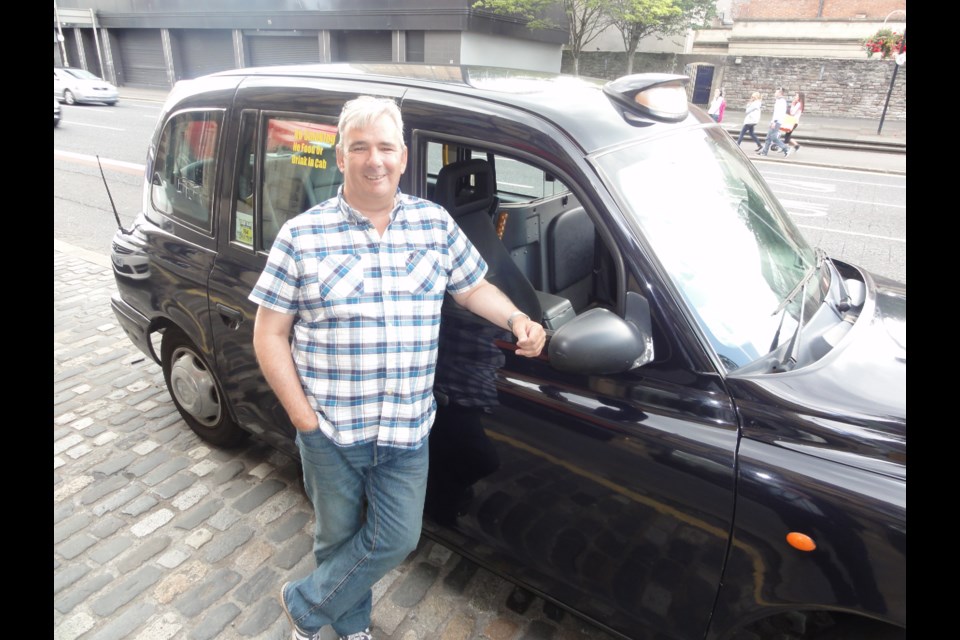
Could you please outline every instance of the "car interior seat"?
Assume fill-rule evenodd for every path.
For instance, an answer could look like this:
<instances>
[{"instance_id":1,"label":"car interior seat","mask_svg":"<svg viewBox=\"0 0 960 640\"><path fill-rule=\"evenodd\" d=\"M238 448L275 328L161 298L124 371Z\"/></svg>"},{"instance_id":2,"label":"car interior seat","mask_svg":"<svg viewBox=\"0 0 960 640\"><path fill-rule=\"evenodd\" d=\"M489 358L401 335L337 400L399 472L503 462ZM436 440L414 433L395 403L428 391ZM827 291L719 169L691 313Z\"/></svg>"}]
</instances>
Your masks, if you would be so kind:
<instances>
[{"instance_id":1,"label":"car interior seat","mask_svg":"<svg viewBox=\"0 0 960 640\"><path fill-rule=\"evenodd\" d=\"M548 283L550 292L563 298L570 300L574 310L578 313L584 310L593 300L593 274L595 263L596 232L592 221L583 207L580 206L563 212L553 219L547 229Z\"/></svg>"},{"instance_id":2,"label":"car interior seat","mask_svg":"<svg viewBox=\"0 0 960 640\"><path fill-rule=\"evenodd\" d=\"M499 203L495 190L495 180L492 165L485 159L472 159L450 163L442 167L438 173L434 193L434 201L446 209L478 250L488 265L487 280L499 288L521 310L537 322L542 322L543 314L537 292L528 279L514 262L496 232L492 216Z\"/></svg>"}]
</instances>

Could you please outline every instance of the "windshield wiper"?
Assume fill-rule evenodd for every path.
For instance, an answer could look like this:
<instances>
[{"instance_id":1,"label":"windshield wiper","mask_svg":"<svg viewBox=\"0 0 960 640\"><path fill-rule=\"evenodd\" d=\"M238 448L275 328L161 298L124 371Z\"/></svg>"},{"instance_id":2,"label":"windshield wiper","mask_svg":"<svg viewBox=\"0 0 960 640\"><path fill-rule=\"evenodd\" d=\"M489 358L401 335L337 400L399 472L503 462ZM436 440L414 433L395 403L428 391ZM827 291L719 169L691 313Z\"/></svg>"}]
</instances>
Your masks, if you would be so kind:
<instances>
[{"instance_id":1,"label":"windshield wiper","mask_svg":"<svg viewBox=\"0 0 960 640\"><path fill-rule=\"evenodd\" d=\"M771 315L781 314L777 330L771 344L770 351L774 350L778 347L780 334L788 305L794 300L798 293L801 295L801 305L796 328L792 336L788 347L782 359L778 361L772 370L778 372L790 370L796 363L796 355L799 345L799 337L803 327L804 309L806 297L805 293L808 284L815 274L819 273L826 259L826 253L818 247L815 251L815 263L809 267L800 280L778 306Z\"/></svg>"}]
</instances>

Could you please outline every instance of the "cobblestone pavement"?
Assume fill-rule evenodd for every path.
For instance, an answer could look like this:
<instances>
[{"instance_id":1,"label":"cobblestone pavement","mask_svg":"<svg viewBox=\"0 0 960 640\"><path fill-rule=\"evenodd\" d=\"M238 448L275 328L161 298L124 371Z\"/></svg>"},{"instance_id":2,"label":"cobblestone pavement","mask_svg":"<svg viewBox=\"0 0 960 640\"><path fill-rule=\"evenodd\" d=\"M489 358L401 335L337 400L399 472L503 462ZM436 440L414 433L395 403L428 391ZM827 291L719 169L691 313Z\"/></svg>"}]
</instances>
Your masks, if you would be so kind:
<instances>
[{"instance_id":1,"label":"cobblestone pavement","mask_svg":"<svg viewBox=\"0 0 960 640\"><path fill-rule=\"evenodd\" d=\"M289 627L276 596L283 581L306 574L312 567L311 541L312 509L302 490L299 463L255 440L235 451L207 447L181 420L165 388L161 368L139 352L125 336L111 311L109 300L116 287L108 258L55 241L54 262L54 640L288 639ZM373 621L377 640L613 640L609 635L502 580L441 545L423 538L416 552L375 586Z\"/></svg>"}]
</instances>

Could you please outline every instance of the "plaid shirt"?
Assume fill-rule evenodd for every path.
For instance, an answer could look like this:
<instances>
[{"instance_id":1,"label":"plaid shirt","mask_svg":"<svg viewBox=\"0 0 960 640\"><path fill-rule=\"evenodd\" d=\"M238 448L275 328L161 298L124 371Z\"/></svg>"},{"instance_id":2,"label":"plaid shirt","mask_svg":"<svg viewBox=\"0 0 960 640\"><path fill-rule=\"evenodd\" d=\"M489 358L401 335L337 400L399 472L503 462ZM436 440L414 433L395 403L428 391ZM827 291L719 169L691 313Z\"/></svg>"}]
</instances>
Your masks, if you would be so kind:
<instances>
[{"instance_id":1,"label":"plaid shirt","mask_svg":"<svg viewBox=\"0 0 960 640\"><path fill-rule=\"evenodd\" d=\"M417 448L428 435L437 409L432 393L437 355L441 308L445 291L460 293L475 287L487 271L486 263L446 211L434 203L399 192L389 225L381 238L371 223L342 200L342 186L339 195L286 222L278 234L263 272L248 298L262 306L296 316L291 351L305 392L319 418L320 429L339 446L375 441L382 446Z\"/></svg>"}]
</instances>

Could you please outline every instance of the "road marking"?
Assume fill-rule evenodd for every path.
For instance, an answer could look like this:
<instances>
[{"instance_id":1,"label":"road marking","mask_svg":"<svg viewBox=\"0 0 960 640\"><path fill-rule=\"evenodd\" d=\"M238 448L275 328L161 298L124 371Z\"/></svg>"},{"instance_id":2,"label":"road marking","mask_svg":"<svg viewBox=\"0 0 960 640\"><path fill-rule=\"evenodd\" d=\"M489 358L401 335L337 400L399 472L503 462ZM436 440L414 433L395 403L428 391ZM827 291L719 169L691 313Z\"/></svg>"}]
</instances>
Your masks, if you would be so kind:
<instances>
[{"instance_id":1,"label":"road marking","mask_svg":"<svg viewBox=\"0 0 960 640\"><path fill-rule=\"evenodd\" d=\"M105 129L116 131L125 131L126 129L107 126L91 124L87 123L80 122L73 120L65 120L65 119L61 121L65 124L68 124L72 126L82 126Z\"/></svg>"},{"instance_id":2,"label":"road marking","mask_svg":"<svg viewBox=\"0 0 960 640\"><path fill-rule=\"evenodd\" d=\"M780 203L782 204L789 214L804 217L822 217L828 215L828 204L823 204L810 202L790 200L779 198Z\"/></svg>"},{"instance_id":3,"label":"road marking","mask_svg":"<svg viewBox=\"0 0 960 640\"><path fill-rule=\"evenodd\" d=\"M767 178L766 182L771 185L776 184L795 188L800 190L815 191L823 193L832 193L836 191L836 186L819 182L811 182L788 179Z\"/></svg>"},{"instance_id":4,"label":"road marking","mask_svg":"<svg viewBox=\"0 0 960 640\"><path fill-rule=\"evenodd\" d=\"M905 243L906 242L905 238L896 238L885 236L835 229L826 228L807 225L798 224L797 227L808 229L832 233L835 233L851 235L889 241Z\"/></svg>"},{"instance_id":5,"label":"road marking","mask_svg":"<svg viewBox=\"0 0 960 640\"><path fill-rule=\"evenodd\" d=\"M837 202L844 202L858 204L866 204L870 206L884 206L888 207L906 209L906 205L902 204L888 203L871 200L840 198L833 198L828 196L814 195L808 196L820 200L827 200ZM778 195L778 199L782 202L787 201ZM797 195L801 195L806 196L806 194L794 194Z\"/></svg>"},{"instance_id":6,"label":"road marking","mask_svg":"<svg viewBox=\"0 0 960 640\"><path fill-rule=\"evenodd\" d=\"M110 159L100 157L100 164L104 167L136 175L142 175L146 165ZM90 155L58 150L54 149L54 158L93 166L97 166L97 157Z\"/></svg>"}]
</instances>

